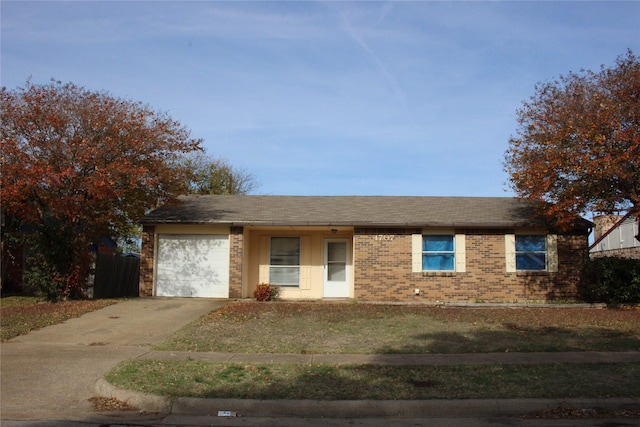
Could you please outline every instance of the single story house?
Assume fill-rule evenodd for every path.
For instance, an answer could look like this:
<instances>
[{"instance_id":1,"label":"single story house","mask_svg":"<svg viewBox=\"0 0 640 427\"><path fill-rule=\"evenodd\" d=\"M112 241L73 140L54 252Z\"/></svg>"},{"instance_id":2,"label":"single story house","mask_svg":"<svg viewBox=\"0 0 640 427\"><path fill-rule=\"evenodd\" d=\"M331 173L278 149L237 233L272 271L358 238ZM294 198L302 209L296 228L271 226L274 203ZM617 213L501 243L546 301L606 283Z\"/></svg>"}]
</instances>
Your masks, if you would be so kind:
<instances>
[{"instance_id":1,"label":"single story house","mask_svg":"<svg viewBox=\"0 0 640 427\"><path fill-rule=\"evenodd\" d=\"M439 302L497 302L536 301L570 298L576 295L576 285L582 264L588 256L588 237L593 223L580 219L570 231L559 233L538 217L532 204L516 198L485 197L313 196L204 195L182 197L179 204L163 206L149 213L143 220L140 296L251 298L257 285L264 282L279 286L281 299L308 300L340 298L364 301Z\"/></svg>"}]
</instances>

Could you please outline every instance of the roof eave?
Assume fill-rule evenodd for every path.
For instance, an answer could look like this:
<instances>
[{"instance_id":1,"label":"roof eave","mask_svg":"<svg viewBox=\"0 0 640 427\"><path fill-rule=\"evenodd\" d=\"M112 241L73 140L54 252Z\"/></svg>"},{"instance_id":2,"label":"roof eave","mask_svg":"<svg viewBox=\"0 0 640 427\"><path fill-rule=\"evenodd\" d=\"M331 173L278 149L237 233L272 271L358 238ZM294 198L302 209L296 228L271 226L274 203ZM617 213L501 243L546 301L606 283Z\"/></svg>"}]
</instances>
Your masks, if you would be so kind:
<instances>
[{"instance_id":1,"label":"roof eave","mask_svg":"<svg viewBox=\"0 0 640 427\"><path fill-rule=\"evenodd\" d=\"M507 222L491 223L469 222L369 222L343 221L330 221L326 222L304 221L281 222L279 221L231 221L193 220L189 221L177 219L156 220L148 219L141 221L141 224L146 225L177 224L186 225L210 225L233 226L298 227L347 227L370 228L449 228L504 229L524 227L531 228L538 228L545 227L544 224L532 222Z\"/></svg>"}]
</instances>

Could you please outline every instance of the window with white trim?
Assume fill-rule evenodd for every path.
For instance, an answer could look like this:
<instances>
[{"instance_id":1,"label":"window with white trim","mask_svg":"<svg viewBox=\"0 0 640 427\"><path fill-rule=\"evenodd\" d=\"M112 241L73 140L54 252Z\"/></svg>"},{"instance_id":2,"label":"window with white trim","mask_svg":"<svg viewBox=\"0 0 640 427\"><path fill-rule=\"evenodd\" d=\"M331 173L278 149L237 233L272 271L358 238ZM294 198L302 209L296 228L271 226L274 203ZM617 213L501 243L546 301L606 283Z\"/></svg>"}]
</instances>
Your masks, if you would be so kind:
<instances>
[{"instance_id":1,"label":"window with white trim","mask_svg":"<svg viewBox=\"0 0 640 427\"><path fill-rule=\"evenodd\" d=\"M518 235L515 236L515 245L516 267L516 271L547 271L547 240L545 235Z\"/></svg>"},{"instance_id":2,"label":"window with white trim","mask_svg":"<svg viewBox=\"0 0 640 427\"><path fill-rule=\"evenodd\" d=\"M422 240L422 271L455 271L455 242L454 235L423 235Z\"/></svg>"},{"instance_id":3,"label":"window with white trim","mask_svg":"<svg viewBox=\"0 0 640 427\"><path fill-rule=\"evenodd\" d=\"M269 271L269 284L288 287L296 287L300 286L300 237L271 237Z\"/></svg>"},{"instance_id":4,"label":"window with white trim","mask_svg":"<svg viewBox=\"0 0 640 427\"><path fill-rule=\"evenodd\" d=\"M514 234L505 234L505 241L506 267L506 272L558 272L558 236L554 234L547 235L543 234L518 233Z\"/></svg>"},{"instance_id":5,"label":"window with white trim","mask_svg":"<svg viewBox=\"0 0 640 427\"><path fill-rule=\"evenodd\" d=\"M412 271L416 273L419 272L442 272L449 273L451 272L462 273L466 272L465 235L441 229L424 229L421 234L416 234L412 235Z\"/></svg>"}]
</instances>

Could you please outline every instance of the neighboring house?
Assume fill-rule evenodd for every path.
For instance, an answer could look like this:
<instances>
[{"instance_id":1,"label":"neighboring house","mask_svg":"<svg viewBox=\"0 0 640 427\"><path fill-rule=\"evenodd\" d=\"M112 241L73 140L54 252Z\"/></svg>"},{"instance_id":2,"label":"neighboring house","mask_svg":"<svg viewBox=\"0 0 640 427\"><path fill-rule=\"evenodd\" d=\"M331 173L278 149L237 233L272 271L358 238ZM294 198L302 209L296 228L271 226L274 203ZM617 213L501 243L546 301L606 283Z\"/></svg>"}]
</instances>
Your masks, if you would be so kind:
<instances>
[{"instance_id":1,"label":"neighboring house","mask_svg":"<svg viewBox=\"0 0 640 427\"><path fill-rule=\"evenodd\" d=\"M594 217L595 228L594 233L594 241L589 249L591 257L599 257L610 256L626 258L640 259L640 242L636 236L639 236L639 226L637 217L628 214L623 216L613 215L606 215Z\"/></svg>"},{"instance_id":2,"label":"neighboring house","mask_svg":"<svg viewBox=\"0 0 640 427\"><path fill-rule=\"evenodd\" d=\"M532 204L512 198L342 196L185 196L178 205L161 207L143 218L140 296L163 296L233 298L251 298L257 283L269 283L281 287L280 296L284 299L347 298L364 301L444 302L504 302L561 299L574 297L580 269L588 254L588 236L593 223L581 219L571 231L562 234L552 230L537 216Z\"/></svg>"}]
</instances>

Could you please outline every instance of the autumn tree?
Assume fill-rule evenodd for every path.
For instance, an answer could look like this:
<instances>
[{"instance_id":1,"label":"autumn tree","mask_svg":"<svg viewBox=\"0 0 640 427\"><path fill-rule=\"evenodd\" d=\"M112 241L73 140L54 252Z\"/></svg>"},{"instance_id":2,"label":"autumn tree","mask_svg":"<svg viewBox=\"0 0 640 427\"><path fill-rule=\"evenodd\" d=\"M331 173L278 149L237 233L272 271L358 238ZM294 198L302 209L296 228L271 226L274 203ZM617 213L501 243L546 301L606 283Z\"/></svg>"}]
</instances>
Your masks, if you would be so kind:
<instances>
[{"instance_id":1,"label":"autumn tree","mask_svg":"<svg viewBox=\"0 0 640 427\"><path fill-rule=\"evenodd\" d=\"M505 170L509 174L512 186L519 196L535 201L540 201L546 214L562 225L569 226L571 218L589 211L603 213L628 212L640 216L640 62L633 52L628 51L626 55L618 56L614 67L602 67L598 72L588 71L572 72L554 81L536 85L534 94L517 112L518 129L505 155Z\"/></svg>"},{"instance_id":2,"label":"autumn tree","mask_svg":"<svg viewBox=\"0 0 640 427\"><path fill-rule=\"evenodd\" d=\"M223 158L215 158L203 152L194 152L185 156L184 161L184 165L191 173L188 184L190 194L214 194L237 195L247 194L254 190L258 185L254 176L243 169L239 169L232 166L229 161Z\"/></svg>"},{"instance_id":3,"label":"autumn tree","mask_svg":"<svg viewBox=\"0 0 640 427\"><path fill-rule=\"evenodd\" d=\"M180 161L184 154L201 149L201 141L191 137L187 129L164 113L155 112L146 105L114 97L104 92L94 92L70 83L52 82L40 85L28 81L25 86L14 90L0 89L1 188L0 193L6 224L2 232L28 245L30 257L26 277L50 299L81 296L86 283L90 265L89 245L101 236L124 236L146 212L187 192L185 181L188 172Z\"/></svg>"}]
</instances>

